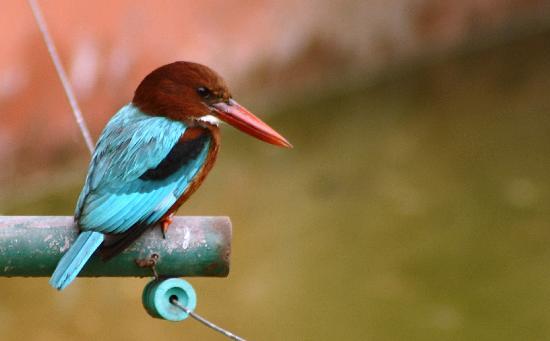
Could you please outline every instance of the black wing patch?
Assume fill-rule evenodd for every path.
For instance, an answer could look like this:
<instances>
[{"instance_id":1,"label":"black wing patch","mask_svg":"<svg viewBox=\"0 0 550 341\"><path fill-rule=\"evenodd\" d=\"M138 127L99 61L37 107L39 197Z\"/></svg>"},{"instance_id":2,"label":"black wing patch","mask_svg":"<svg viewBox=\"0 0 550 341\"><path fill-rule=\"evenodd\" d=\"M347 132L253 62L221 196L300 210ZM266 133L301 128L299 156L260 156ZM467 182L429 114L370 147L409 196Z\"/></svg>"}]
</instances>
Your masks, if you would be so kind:
<instances>
[{"instance_id":1,"label":"black wing patch","mask_svg":"<svg viewBox=\"0 0 550 341\"><path fill-rule=\"evenodd\" d=\"M208 133L204 133L192 140L188 140L180 141L176 144L174 146L164 159L154 168L149 169L139 177L142 180L154 181L163 180L167 178L176 172L188 162L197 158L200 153L208 142L210 137Z\"/></svg>"}]
</instances>

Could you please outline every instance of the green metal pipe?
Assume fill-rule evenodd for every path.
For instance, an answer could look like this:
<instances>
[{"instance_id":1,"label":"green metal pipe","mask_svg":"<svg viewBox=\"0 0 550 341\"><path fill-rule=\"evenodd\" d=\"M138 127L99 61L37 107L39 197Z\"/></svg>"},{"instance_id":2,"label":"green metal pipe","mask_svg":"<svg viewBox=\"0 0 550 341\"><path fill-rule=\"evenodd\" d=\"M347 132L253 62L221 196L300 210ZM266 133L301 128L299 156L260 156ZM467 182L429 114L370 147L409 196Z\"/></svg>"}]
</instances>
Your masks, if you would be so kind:
<instances>
[{"instance_id":1,"label":"green metal pipe","mask_svg":"<svg viewBox=\"0 0 550 341\"><path fill-rule=\"evenodd\" d=\"M231 223L228 217L175 217L164 240L159 227L146 232L132 245L119 255L106 262L102 261L98 256L94 256L79 275L81 277L97 277L101 276L120 277L152 277L152 270L138 267L135 262L138 259L146 259L155 253L160 256L156 268L159 275L168 277L203 276L223 277L229 274L231 239ZM19 276L30 277L50 276L62 255L77 237L78 232L74 225L72 217L46 216L0 216L0 276L9 277Z\"/></svg>"}]
</instances>

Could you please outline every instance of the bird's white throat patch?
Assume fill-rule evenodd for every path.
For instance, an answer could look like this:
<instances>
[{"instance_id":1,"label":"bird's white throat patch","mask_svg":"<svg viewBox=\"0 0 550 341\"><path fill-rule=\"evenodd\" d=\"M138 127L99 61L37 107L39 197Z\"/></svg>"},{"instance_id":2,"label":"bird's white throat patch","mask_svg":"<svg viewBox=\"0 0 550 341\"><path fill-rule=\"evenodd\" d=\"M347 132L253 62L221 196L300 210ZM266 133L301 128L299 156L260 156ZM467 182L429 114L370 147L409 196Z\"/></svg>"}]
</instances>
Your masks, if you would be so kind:
<instances>
[{"instance_id":1,"label":"bird's white throat patch","mask_svg":"<svg viewBox=\"0 0 550 341\"><path fill-rule=\"evenodd\" d=\"M214 125L219 126L221 122L218 118L212 115L204 115L206 116L202 116L197 120L204 122Z\"/></svg>"}]
</instances>

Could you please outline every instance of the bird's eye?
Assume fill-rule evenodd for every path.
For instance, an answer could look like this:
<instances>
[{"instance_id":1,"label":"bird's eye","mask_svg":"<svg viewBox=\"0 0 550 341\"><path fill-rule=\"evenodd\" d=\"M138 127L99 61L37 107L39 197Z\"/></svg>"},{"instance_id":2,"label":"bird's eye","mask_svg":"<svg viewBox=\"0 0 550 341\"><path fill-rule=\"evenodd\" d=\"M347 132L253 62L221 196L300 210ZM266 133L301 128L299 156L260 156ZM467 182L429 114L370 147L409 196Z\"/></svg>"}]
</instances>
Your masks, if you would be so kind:
<instances>
[{"instance_id":1,"label":"bird's eye","mask_svg":"<svg viewBox=\"0 0 550 341\"><path fill-rule=\"evenodd\" d=\"M198 95L204 99L207 99L211 97L211 93L212 94L210 90L204 87L200 87L196 89L198 90L197 91Z\"/></svg>"}]
</instances>

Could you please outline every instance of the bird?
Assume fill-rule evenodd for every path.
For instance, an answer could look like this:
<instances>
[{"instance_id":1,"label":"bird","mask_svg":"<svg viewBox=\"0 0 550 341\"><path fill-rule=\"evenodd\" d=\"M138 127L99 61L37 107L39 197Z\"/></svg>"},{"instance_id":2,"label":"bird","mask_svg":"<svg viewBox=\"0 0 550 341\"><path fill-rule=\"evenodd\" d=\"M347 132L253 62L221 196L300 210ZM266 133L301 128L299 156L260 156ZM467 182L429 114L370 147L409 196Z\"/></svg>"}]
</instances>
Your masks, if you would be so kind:
<instances>
[{"instance_id":1,"label":"bird","mask_svg":"<svg viewBox=\"0 0 550 341\"><path fill-rule=\"evenodd\" d=\"M186 61L176 61L153 70L139 84L130 103L123 106L107 123L97 142L83 187L77 201L74 217L75 224L79 231L78 237L58 263L49 281L52 287L62 290L72 282L97 250L105 261L112 258L129 246L146 230L160 225L164 238L175 212L197 189L203 182L215 163L220 145L220 124L224 122L262 141L281 147L292 148L291 144L276 131L234 100L223 78L212 69L202 64Z\"/></svg>"}]
</instances>

